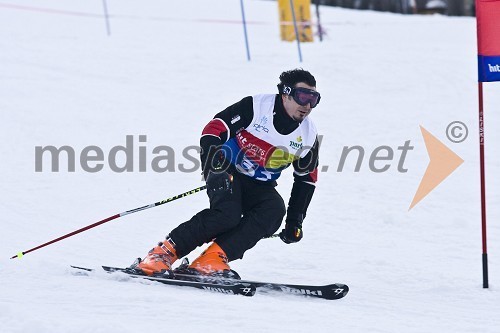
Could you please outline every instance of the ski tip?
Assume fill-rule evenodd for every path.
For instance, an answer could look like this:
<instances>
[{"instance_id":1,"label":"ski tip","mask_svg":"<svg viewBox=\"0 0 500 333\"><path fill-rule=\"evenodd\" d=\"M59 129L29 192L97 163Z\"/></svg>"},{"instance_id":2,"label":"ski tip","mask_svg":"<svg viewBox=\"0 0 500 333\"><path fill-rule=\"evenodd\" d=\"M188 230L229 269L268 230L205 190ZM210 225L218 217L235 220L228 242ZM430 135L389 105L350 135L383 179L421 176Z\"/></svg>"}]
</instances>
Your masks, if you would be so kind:
<instances>
[{"instance_id":1,"label":"ski tip","mask_svg":"<svg viewBox=\"0 0 500 333\"><path fill-rule=\"evenodd\" d=\"M81 270L88 271L90 272L94 270L90 268L82 267L78 266L70 265L70 267L76 269Z\"/></svg>"},{"instance_id":2,"label":"ski tip","mask_svg":"<svg viewBox=\"0 0 500 333\"><path fill-rule=\"evenodd\" d=\"M347 285L339 283L335 283L337 284L332 285L332 298L330 299L337 299L342 298L347 295L349 291L349 287Z\"/></svg>"}]
</instances>

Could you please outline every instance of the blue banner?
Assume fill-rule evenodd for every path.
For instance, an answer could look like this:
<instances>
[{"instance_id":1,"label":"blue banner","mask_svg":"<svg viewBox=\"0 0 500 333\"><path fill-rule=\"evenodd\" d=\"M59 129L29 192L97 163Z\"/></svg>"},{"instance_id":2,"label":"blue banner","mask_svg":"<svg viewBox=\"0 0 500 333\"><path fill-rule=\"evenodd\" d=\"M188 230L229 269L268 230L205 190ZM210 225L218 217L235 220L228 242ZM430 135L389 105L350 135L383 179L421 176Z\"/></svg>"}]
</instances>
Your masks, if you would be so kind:
<instances>
[{"instance_id":1,"label":"blue banner","mask_svg":"<svg viewBox=\"0 0 500 333\"><path fill-rule=\"evenodd\" d=\"M480 82L487 82L500 81L500 56L484 56L478 55L478 76Z\"/></svg>"}]
</instances>

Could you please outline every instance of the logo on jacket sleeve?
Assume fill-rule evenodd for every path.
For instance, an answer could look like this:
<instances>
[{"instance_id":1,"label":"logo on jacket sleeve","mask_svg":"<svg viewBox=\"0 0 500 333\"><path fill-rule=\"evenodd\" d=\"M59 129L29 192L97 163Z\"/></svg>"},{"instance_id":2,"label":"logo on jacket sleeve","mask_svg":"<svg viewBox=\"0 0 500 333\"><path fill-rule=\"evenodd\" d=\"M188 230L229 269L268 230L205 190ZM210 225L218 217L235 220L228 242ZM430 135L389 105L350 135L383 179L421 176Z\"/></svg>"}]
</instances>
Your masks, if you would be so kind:
<instances>
[{"instance_id":1,"label":"logo on jacket sleeve","mask_svg":"<svg viewBox=\"0 0 500 333\"><path fill-rule=\"evenodd\" d=\"M231 124L235 124L237 122L241 119L240 115L237 115L233 116L231 120Z\"/></svg>"}]
</instances>

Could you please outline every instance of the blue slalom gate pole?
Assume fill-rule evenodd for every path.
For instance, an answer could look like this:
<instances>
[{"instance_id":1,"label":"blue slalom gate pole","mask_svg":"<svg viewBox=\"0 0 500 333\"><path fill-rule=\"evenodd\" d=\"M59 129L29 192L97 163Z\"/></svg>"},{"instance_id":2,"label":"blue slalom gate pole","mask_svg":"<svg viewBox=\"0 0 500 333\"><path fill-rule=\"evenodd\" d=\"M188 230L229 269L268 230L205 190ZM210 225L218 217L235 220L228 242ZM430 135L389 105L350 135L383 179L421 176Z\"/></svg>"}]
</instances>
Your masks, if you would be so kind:
<instances>
[{"instance_id":1,"label":"blue slalom gate pole","mask_svg":"<svg viewBox=\"0 0 500 333\"><path fill-rule=\"evenodd\" d=\"M249 61L251 60L249 46L247 33L246 22L244 7L243 0L240 0L241 11L242 15L242 20L244 32L245 43L246 47L247 59Z\"/></svg>"},{"instance_id":2,"label":"blue slalom gate pole","mask_svg":"<svg viewBox=\"0 0 500 333\"><path fill-rule=\"evenodd\" d=\"M105 19L107 32L108 36L112 35L111 34L109 19L109 16L107 6L107 0L103 0L103 6Z\"/></svg>"},{"instance_id":3,"label":"blue slalom gate pole","mask_svg":"<svg viewBox=\"0 0 500 333\"><path fill-rule=\"evenodd\" d=\"M293 2L293 0L290 0L291 9L294 26L295 33L297 42L299 58L299 61L302 62L302 56L300 44L300 38L296 20L295 10Z\"/></svg>"}]
</instances>

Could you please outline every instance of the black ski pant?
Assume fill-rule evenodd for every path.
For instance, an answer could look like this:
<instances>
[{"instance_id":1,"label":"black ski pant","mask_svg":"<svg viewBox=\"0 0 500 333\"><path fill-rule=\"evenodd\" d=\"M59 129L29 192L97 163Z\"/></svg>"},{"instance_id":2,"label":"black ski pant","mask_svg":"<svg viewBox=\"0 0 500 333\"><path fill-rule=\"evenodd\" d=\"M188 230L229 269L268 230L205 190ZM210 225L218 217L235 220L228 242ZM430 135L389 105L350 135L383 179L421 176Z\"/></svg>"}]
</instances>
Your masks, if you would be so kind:
<instances>
[{"instance_id":1,"label":"black ski pant","mask_svg":"<svg viewBox=\"0 0 500 333\"><path fill-rule=\"evenodd\" d=\"M219 197L214 197L210 202L210 209L205 209L199 212L188 221L180 225L172 231L169 236L176 245L177 256L180 258L188 254L197 247L214 240L224 251L230 261L242 258L245 251L255 246L258 241L273 234L279 229L286 212L284 201L274 187L276 183L271 184L254 180L235 171L232 186L232 193L228 192Z\"/></svg>"}]
</instances>

